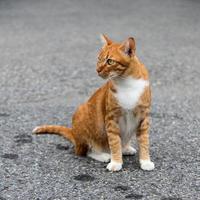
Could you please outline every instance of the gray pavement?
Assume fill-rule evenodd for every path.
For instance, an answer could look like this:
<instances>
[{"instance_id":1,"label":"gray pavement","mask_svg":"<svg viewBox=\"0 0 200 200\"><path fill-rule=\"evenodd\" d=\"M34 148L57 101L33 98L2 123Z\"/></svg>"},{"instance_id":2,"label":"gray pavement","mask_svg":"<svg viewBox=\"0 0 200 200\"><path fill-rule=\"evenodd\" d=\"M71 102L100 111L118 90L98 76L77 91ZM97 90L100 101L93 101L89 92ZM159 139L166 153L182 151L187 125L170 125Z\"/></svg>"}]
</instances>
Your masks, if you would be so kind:
<instances>
[{"instance_id":1,"label":"gray pavement","mask_svg":"<svg viewBox=\"0 0 200 200\"><path fill-rule=\"evenodd\" d=\"M200 89L200 1L196 0L134 0L99 1L89 0L85 1L71 0L17 0L0 0L0 7L0 199L7 200L102 199L187 200L196 200L200 199ZM58 124L70 126L72 114L78 105L86 100L103 82L96 74L95 69L96 55L101 45L98 38L99 33L106 33L115 40L120 41L129 36L135 37L137 44L137 54L150 71L153 93L151 137L151 155L156 167L153 172L144 172L139 168L138 155L124 158L124 168L121 172L113 173L106 171L106 165L87 158L76 157L73 152L72 145L64 139L55 135L33 136L30 131L37 125L44 124Z\"/></svg>"}]
</instances>

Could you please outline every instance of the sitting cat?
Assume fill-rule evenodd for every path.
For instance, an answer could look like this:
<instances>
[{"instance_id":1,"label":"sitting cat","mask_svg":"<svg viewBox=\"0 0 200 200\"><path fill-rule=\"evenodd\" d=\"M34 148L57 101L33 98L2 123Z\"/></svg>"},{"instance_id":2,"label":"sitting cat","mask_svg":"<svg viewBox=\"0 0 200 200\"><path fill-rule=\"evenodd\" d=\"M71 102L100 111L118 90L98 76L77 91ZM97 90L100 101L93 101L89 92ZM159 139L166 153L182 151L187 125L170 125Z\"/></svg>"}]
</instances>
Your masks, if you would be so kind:
<instances>
[{"instance_id":1,"label":"sitting cat","mask_svg":"<svg viewBox=\"0 0 200 200\"><path fill-rule=\"evenodd\" d=\"M61 135L65 137L74 144L76 155L87 156L102 162L109 162L107 169L111 171L118 171L122 169L123 160L122 159L122 155L132 155L136 153L136 150L131 146L130 141L135 133L139 147L139 157L140 165L143 170L154 170L154 163L150 161L149 148L149 137L148 133L149 129L149 116L151 101L151 92L148 77L148 73L144 65L140 62L135 54L135 40L131 37L122 43L116 43L109 39L106 35L102 35L102 40L104 44L98 56L97 69L98 75L103 78L108 80L104 85L97 90L87 102L78 107L72 119L72 128L53 125L45 125L37 127L33 130L33 133L53 133Z\"/></svg>"}]
</instances>

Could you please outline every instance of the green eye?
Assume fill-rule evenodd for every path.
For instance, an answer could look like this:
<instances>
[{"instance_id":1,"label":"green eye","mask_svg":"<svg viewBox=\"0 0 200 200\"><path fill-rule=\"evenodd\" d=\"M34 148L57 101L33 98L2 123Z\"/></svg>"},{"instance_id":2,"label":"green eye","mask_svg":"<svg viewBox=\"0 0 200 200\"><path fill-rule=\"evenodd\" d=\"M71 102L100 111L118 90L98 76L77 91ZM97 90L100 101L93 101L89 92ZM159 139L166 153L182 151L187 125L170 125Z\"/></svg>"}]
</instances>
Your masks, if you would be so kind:
<instances>
[{"instance_id":1,"label":"green eye","mask_svg":"<svg viewBox=\"0 0 200 200\"><path fill-rule=\"evenodd\" d=\"M111 59L108 59L107 62L110 66L111 65L115 64L115 61Z\"/></svg>"}]
</instances>

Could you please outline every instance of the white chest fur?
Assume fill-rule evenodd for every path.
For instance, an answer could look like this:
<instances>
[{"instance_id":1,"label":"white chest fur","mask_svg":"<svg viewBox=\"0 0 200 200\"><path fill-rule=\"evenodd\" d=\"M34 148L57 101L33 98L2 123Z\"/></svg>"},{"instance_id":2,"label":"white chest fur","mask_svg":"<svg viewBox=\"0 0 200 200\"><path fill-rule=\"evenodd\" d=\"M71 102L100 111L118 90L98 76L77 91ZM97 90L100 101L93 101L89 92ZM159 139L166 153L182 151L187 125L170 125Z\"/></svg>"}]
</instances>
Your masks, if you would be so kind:
<instances>
[{"instance_id":1,"label":"white chest fur","mask_svg":"<svg viewBox=\"0 0 200 200\"><path fill-rule=\"evenodd\" d=\"M121 116L119 120L120 132L122 142L122 146L124 146L125 147L130 140L134 133L137 127L138 123L138 119L134 117L133 112L134 111L128 110L126 111L124 111L122 116Z\"/></svg>"},{"instance_id":2,"label":"white chest fur","mask_svg":"<svg viewBox=\"0 0 200 200\"><path fill-rule=\"evenodd\" d=\"M117 80L115 84L117 91L117 92L115 95L121 107L126 110L133 110L135 107L146 86L150 85L149 84L149 82L145 80L141 79L135 79L131 77L128 77L128 78L120 80Z\"/></svg>"},{"instance_id":3,"label":"white chest fur","mask_svg":"<svg viewBox=\"0 0 200 200\"><path fill-rule=\"evenodd\" d=\"M129 77L126 79L120 80L116 82L115 87L116 85L117 93L116 92L115 96L117 99L120 106L122 107L123 113L119 120L120 132L121 132L122 144L124 146L129 142L135 131L138 124L138 119L135 118L133 114L133 110L137 104L139 100L140 97L144 91L145 87L149 85L149 82L145 80L141 79L136 79Z\"/></svg>"}]
</instances>

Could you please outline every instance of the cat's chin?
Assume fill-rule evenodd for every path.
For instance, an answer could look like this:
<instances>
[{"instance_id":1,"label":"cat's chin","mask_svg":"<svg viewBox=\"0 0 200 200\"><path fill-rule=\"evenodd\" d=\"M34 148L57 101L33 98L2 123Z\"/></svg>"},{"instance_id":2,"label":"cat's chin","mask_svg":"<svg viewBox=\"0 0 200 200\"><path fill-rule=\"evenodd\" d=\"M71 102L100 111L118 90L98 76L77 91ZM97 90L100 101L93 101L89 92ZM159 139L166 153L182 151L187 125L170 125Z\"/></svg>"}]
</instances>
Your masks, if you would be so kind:
<instances>
[{"instance_id":1,"label":"cat's chin","mask_svg":"<svg viewBox=\"0 0 200 200\"><path fill-rule=\"evenodd\" d=\"M115 80L119 77L117 76L112 76L107 79L111 80Z\"/></svg>"},{"instance_id":2,"label":"cat's chin","mask_svg":"<svg viewBox=\"0 0 200 200\"><path fill-rule=\"evenodd\" d=\"M107 80L112 80L113 82L117 82L123 80L127 79L126 78L126 77L117 76L115 77L110 78Z\"/></svg>"},{"instance_id":3,"label":"cat's chin","mask_svg":"<svg viewBox=\"0 0 200 200\"><path fill-rule=\"evenodd\" d=\"M112 75L108 77L109 80L113 80L114 81L122 78L118 75Z\"/></svg>"},{"instance_id":4,"label":"cat's chin","mask_svg":"<svg viewBox=\"0 0 200 200\"><path fill-rule=\"evenodd\" d=\"M99 75L102 79L107 80L118 80L116 79L121 78L117 75L115 75L107 76Z\"/></svg>"},{"instance_id":5,"label":"cat's chin","mask_svg":"<svg viewBox=\"0 0 200 200\"><path fill-rule=\"evenodd\" d=\"M102 79L106 80L110 77L107 76L99 75Z\"/></svg>"}]
</instances>

